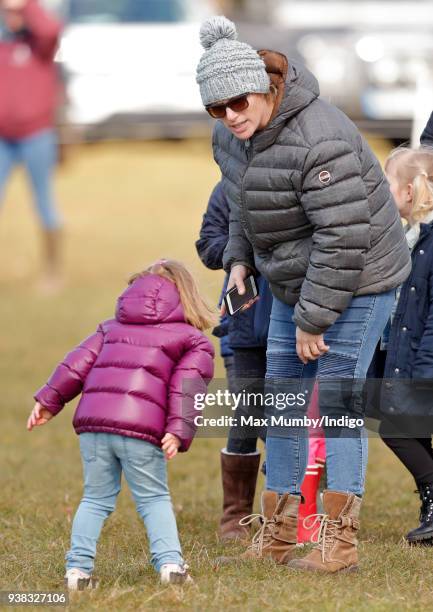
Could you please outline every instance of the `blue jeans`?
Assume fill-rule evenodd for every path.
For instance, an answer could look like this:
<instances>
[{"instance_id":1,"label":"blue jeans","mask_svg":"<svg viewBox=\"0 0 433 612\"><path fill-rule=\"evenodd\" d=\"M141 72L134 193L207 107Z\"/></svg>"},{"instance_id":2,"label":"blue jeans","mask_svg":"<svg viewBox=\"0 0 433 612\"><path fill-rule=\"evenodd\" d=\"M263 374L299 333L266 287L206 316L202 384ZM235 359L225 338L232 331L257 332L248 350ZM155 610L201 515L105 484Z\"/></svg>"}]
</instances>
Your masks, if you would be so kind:
<instances>
[{"instance_id":1,"label":"blue jeans","mask_svg":"<svg viewBox=\"0 0 433 612\"><path fill-rule=\"evenodd\" d=\"M52 188L52 177L57 157L57 143L54 130L47 129L28 137L17 140L7 140L0 137L0 201L2 196L4 187L9 176L15 165L23 164L29 177L37 210L43 226L50 231L56 229L61 225L54 198Z\"/></svg>"},{"instance_id":2,"label":"blue jeans","mask_svg":"<svg viewBox=\"0 0 433 612\"><path fill-rule=\"evenodd\" d=\"M84 474L84 494L74 518L71 537L71 547L66 556L66 569L79 568L90 574L93 570L97 544L104 522L114 509L121 486L121 476L123 472L135 502L137 510L146 527L151 555L151 562L157 572L164 563L183 564L180 542L170 496L167 485L166 461L160 448L145 441L118 435L99 433L82 433L79 437Z\"/></svg>"},{"instance_id":3,"label":"blue jeans","mask_svg":"<svg viewBox=\"0 0 433 612\"><path fill-rule=\"evenodd\" d=\"M377 344L390 315L395 297L395 289L385 293L354 297L348 307L324 335L325 343L330 347L328 352L315 361L310 361L305 367L296 354L296 327L292 319L294 308L274 298L268 340L266 386L267 392L301 393L312 389L315 377L319 378L319 402L321 415L338 416L344 412L336 410L337 414L333 415L332 398L343 398L342 402L348 402L343 408L348 416L363 417L362 394L362 382L365 378ZM363 494L368 451L367 437L364 427L342 427L325 429L328 488L335 491ZM267 434L266 488L281 493L299 494L307 465L308 453L308 429L304 427L278 428L269 427ZM307 413L308 405L302 406L298 404L285 415L301 417ZM343 387L343 393L335 393L333 386ZM349 385L351 394L344 393L344 384Z\"/></svg>"}]
</instances>

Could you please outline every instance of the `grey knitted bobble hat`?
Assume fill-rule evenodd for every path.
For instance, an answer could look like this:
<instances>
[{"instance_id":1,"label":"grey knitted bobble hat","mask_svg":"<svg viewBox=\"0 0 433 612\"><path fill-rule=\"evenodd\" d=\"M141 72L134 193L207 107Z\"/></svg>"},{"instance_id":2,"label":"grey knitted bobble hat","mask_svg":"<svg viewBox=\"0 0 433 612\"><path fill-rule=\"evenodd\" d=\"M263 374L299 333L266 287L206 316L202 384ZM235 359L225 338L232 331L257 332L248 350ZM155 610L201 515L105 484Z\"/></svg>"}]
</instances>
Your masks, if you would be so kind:
<instances>
[{"instance_id":1,"label":"grey knitted bobble hat","mask_svg":"<svg viewBox=\"0 0 433 612\"><path fill-rule=\"evenodd\" d=\"M237 32L234 23L223 16L216 16L205 21L202 25L200 31L200 37L201 43L205 50L198 64L196 74L196 80L199 85L203 105L209 105L247 93L268 93L270 86L270 80L263 61L256 51L250 45L237 41Z\"/></svg>"}]
</instances>

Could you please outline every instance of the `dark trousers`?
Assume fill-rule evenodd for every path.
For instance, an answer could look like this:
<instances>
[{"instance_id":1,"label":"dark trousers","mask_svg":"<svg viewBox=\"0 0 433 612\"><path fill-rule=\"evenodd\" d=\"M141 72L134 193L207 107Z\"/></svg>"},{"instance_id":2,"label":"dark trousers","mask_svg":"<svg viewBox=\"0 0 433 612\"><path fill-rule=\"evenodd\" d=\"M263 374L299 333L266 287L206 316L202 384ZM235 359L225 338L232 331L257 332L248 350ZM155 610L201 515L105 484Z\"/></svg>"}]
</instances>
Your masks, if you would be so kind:
<instances>
[{"instance_id":1,"label":"dark trousers","mask_svg":"<svg viewBox=\"0 0 433 612\"><path fill-rule=\"evenodd\" d=\"M384 442L410 472L418 485L433 484L433 454L431 434L431 417L426 420L416 416L401 415L397 416L384 415L377 408L381 403L381 389L387 353L381 350L378 345L367 376L378 384L371 383L368 389L369 393L367 399L367 415L380 420L379 434ZM425 437L419 437L424 430L426 432Z\"/></svg>"},{"instance_id":2,"label":"dark trousers","mask_svg":"<svg viewBox=\"0 0 433 612\"><path fill-rule=\"evenodd\" d=\"M263 398L266 369L266 348L233 349L233 372L228 375L230 392L236 393L254 394L258 397ZM244 454L256 452L258 438L265 440L266 432L263 428L256 428L241 426L241 416L252 416L263 419L264 413L264 405L260 402L252 401L245 403L241 402L234 413L238 426L230 428L227 443L227 451L231 453Z\"/></svg>"},{"instance_id":3,"label":"dark trousers","mask_svg":"<svg viewBox=\"0 0 433 612\"><path fill-rule=\"evenodd\" d=\"M380 428L379 432L384 442L394 453L403 464L410 472L414 478L417 485L433 484L433 452L431 434L426 437L412 437L407 433L408 429L404 425L404 419L399 422L398 418L393 419L389 418L381 422Z\"/></svg>"}]
</instances>

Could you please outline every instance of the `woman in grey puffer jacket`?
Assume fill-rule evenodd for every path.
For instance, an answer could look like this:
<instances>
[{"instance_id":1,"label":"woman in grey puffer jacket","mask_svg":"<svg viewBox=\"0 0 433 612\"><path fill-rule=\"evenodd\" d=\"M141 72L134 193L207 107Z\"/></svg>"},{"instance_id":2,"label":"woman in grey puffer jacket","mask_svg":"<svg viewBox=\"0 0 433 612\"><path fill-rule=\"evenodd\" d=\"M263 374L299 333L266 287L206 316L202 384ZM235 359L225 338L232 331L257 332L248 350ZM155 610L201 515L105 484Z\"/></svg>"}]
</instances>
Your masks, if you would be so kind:
<instances>
[{"instance_id":1,"label":"woman in grey puffer jacket","mask_svg":"<svg viewBox=\"0 0 433 612\"><path fill-rule=\"evenodd\" d=\"M291 65L283 55L269 51L255 52L250 46L237 41L236 26L222 16L204 22L200 35L205 50L196 72L204 107L217 119L213 140L214 156L223 174L223 188L231 206L230 238L225 254L225 268L230 274L229 287L236 284L242 294L244 277L256 269L269 281L274 296L267 350L267 391L285 394L286 404L275 401L268 415L266 490L262 494L262 510L265 520L243 558L270 558L299 569L333 572L358 568L357 535L367 456L367 442L362 423L362 385L375 347L389 317L397 288L410 272L410 257L399 216L380 165L356 127L341 111L319 98L318 82L307 70ZM317 528L318 546L304 559L291 561L296 545L296 521L307 458L308 443L306 427L294 427L289 418L305 416L308 402L304 400L316 375L319 379L321 415L329 420L326 428L328 488L323 497L325 513L310 520L311 528Z\"/></svg>"}]
</instances>

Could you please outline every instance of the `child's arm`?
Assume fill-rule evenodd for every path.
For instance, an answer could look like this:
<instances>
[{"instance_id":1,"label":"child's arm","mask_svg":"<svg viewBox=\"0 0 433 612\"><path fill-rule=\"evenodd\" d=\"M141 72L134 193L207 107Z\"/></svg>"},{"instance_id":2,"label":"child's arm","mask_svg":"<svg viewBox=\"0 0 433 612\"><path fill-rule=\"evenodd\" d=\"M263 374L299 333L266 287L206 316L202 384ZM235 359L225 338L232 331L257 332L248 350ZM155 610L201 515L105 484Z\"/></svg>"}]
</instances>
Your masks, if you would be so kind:
<instances>
[{"instance_id":1,"label":"child's arm","mask_svg":"<svg viewBox=\"0 0 433 612\"><path fill-rule=\"evenodd\" d=\"M208 381L212 379L214 371L214 350L212 344L203 334L201 337L191 339L189 347L175 368L169 384L168 413L166 428L166 433L175 435L180 441L179 452L187 451L195 434L196 427L193 421L197 413L194 407L194 395L198 393L206 393Z\"/></svg>"},{"instance_id":2,"label":"child's arm","mask_svg":"<svg viewBox=\"0 0 433 612\"><path fill-rule=\"evenodd\" d=\"M35 394L34 399L38 402L54 416L61 411L65 404L70 401L81 392L86 378L94 364L103 344L103 332L100 326L97 332L89 337L76 348L68 354L65 358L57 367L46 384Z\"/></svg>"},{"instance_id":3,"label":"child's arm","mask_svg":"<svg viewBox=\"0 0 433 612\"><path fill-rule=\"evenodd\" d=\"M198 255L206 267L213 270L222 269L222 264L223 254L229 238L229 205L226 199L220 181L214 189L210 197L207 209L203 217L202 225L200 231L200 237L195 244Z\"/></svg>"}]
</instances>

